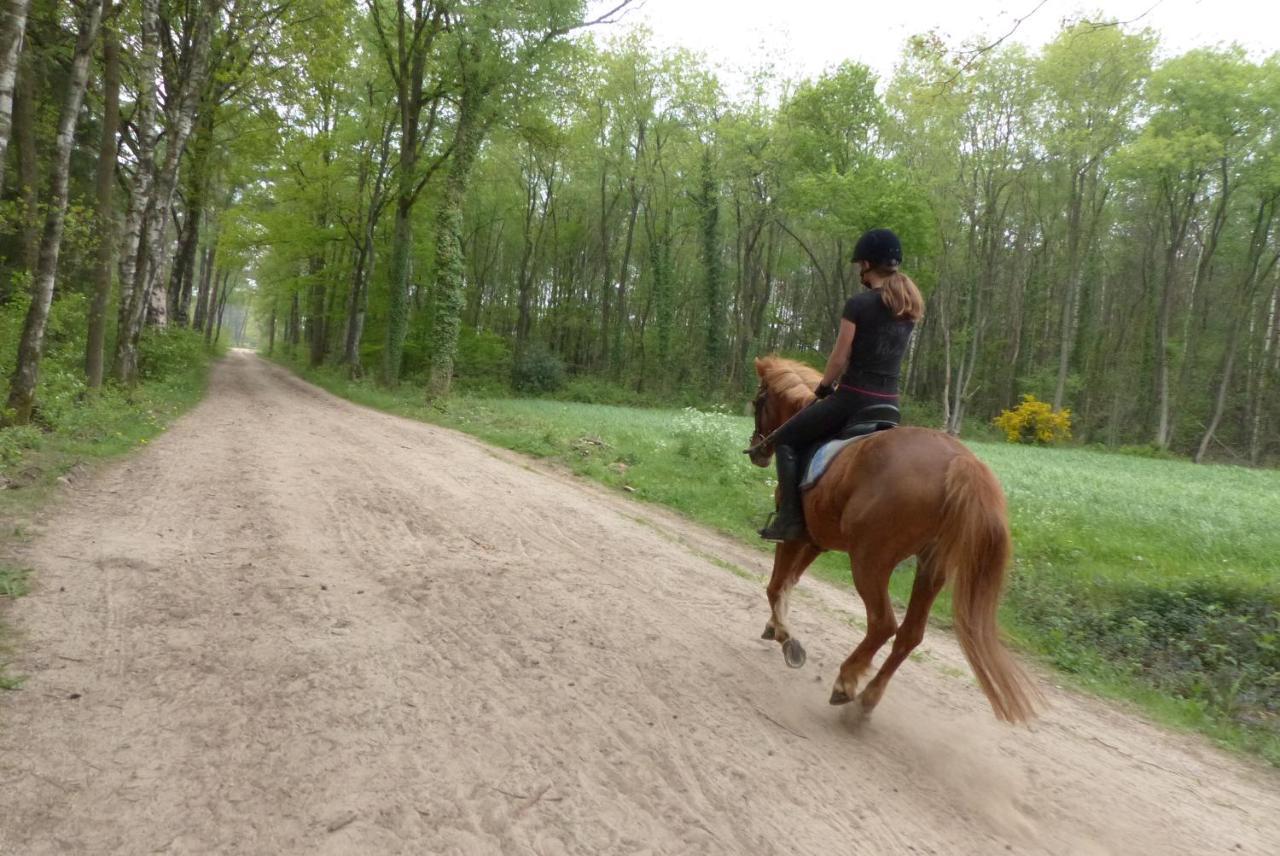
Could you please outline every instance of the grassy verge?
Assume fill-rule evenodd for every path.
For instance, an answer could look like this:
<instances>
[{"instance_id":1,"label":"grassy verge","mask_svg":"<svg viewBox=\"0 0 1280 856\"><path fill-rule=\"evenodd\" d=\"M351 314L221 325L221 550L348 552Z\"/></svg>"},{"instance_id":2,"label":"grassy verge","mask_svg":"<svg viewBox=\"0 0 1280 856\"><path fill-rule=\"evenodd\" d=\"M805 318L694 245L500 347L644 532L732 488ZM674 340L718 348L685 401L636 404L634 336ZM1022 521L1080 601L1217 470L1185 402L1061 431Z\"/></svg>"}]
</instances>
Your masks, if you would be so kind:
<instances>
[{"instance_id":1,"label":"grassy verge","mask_svg":"<svg viewBox=\"0 0 1280 856\"><path fill-rule=\"evenodd\" d=\"M1222 745L1256 754L1280 766L1280 530L1280 473L1104 453L1082 449L1048 449L972 441L968 445L998 473L1008 495L1018 557L1001 618L1016 645L1058 671L1064 682L1134 704L1162 723L1198 730ZM417 387L391 392L329 372L292 367L308 379L355 402L461 430L499 446L559 462L579 474L669 508L747 542L759 544L753 532L771 506L772 472L755 468L739 453L751 431L750 419L730 413L628 408L544 400L456 397L441 406L426 406ZM850 573L844 556L825 555L815 564L815 574L847 586ZM895 573L894 594L901 600L910 590L910 573ZM945 624L950 607L944 596L934 614Z\"/></svg>"},{"instance_id":2,"label":"grassy verge","mask_svg":"<svg viewBox=\"0 0 1280 856\"><path fill-rule=\"evenodd\" d=\"M13 688L18 679L6 673L4 613L26 590L25 572L10 561L26 531L26 521L36 516L52 497L59 482L96 463L114 458L145 444L204 396L211 359L198 336L186 330L152 334L144 339L140 362L144 378L132 391L109 386L96 396L85 396L78 370L65 365L73 357L47 359L42 371L38 424L0 429L0 688ZM7 393L8 371L0 367L0 402Z\"/></svg>"}]
</instances>

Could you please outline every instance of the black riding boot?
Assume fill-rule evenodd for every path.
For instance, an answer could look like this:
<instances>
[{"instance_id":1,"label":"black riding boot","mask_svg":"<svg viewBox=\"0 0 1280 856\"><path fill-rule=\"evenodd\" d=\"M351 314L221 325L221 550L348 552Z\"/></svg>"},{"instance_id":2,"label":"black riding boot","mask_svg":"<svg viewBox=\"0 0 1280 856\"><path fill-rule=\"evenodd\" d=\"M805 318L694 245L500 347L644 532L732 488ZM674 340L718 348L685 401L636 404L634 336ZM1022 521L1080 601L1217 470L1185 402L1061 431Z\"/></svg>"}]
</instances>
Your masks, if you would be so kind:
<instances>
[{"instance_id":1,"label":"black riding boot","mask_svg":"<svg viewBox=\"0 0 1280 856\"><path fill-rule=\"evenodd\" d=\"M777 512L759 533L764 540L780 542L792 541L805 537L806 533L800 491L799 457L794 447L783 445L775 447L775 453L780 497Z\"/></svg>"}]
</instances>

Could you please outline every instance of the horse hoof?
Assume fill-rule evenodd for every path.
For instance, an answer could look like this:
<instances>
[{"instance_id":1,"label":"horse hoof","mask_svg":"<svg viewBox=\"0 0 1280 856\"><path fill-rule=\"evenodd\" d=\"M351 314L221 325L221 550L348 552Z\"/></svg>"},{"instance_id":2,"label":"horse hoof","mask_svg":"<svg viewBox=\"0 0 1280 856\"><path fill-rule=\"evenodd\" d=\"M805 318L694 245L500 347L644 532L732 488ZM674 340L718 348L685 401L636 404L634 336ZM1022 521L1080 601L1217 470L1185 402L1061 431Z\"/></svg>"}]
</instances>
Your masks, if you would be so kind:
<instances>
[{"instance_id":1,"label":"horse hoof","mask_svg":"<svg viewBox=\"0 0 1280 856\"><path fill-rule=\"evenodd\" d=\"M784 655L784 659L787 665L792 668L799 668L803 666L806 660L806 653L798 640L791 638L785 641L782 645L782 650Z\"/></svg>"},{"instance_id":2,"label":"horse hoof","mask_svg":"<svg viewBox=\"0 0 1280 856\"><path fill-rule=\"evenodd\" d=\"M766 640L774 640L776 636L776 632L774 626L771 624L767 624L760 638Z\"/></svg>"},{"instance_id":3,"label":"horse hoof","mask_svg":"<svg viewBox=\"0 0 1280 856\"><path fill-rule=\"evenodd\" d=\"M848 703L853 700L842 689L834 689L829 699L829 704L835 706L843 705Z\"/></svg>"}]
</instances>

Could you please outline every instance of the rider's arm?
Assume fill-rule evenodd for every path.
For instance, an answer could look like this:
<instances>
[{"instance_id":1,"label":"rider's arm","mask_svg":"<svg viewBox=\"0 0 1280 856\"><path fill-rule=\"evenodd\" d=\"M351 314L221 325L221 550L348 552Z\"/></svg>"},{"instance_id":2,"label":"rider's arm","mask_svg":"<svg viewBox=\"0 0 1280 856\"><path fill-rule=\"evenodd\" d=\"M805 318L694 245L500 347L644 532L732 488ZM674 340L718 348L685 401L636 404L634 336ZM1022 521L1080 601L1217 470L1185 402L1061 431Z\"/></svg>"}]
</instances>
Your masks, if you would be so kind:
<instances>
[{"instance_id":1,"label":"rider's arm","mask_svg":"<svg viewBox=\"0 0 1280 856\"><path fill-rule=\"evenodd\" d=\"M829 388L834 388L846 370L856 329L855 324L846 318L841 319L838 336L827 362L827 366L821 383Z\"/></svg>"}]
</instances>

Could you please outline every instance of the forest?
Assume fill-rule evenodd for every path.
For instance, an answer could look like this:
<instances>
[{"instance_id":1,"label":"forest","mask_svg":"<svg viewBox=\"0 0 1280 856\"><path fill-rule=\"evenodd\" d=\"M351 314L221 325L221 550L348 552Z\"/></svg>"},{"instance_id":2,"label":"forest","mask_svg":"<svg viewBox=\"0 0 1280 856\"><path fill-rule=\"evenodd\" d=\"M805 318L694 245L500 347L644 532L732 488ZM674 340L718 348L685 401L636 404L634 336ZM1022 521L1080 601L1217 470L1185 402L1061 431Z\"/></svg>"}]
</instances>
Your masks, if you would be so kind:
<instances>
[{"instance_id":1,"label":"forest","mask_svg":"<svg viewBox=\"0 0 1280 856\"><path fill-rule=\"evenodd\" d=\"M754 385L751 358L773 351L819 363L834 340L841 305L859 287L848 257L862 230L887 225L904 238L907 270L928 297L903 377L909 420L959 432L988 422L1028 393L1071 413L1075 440L1261 467L1280 459L1280 132L1280 60L1225 46L1167 55L1153 31L1087 18L1067 23L1045 47L947 41L927 31L905 42L894 74L881 80L855 57L811 80L763 63L746 86L732 87L700 56L659 48L643 29L624 26L629 3L570 0L136 0L6 0L0 47L0 381L5 425L51 424L59 410L104 388L129 391L147 371L147 342L180 335L212 342L232 335L386 387L411 387L433 401L453 391L555 393L589 401L743 404Z\"/></svg>"}]
</instances>

